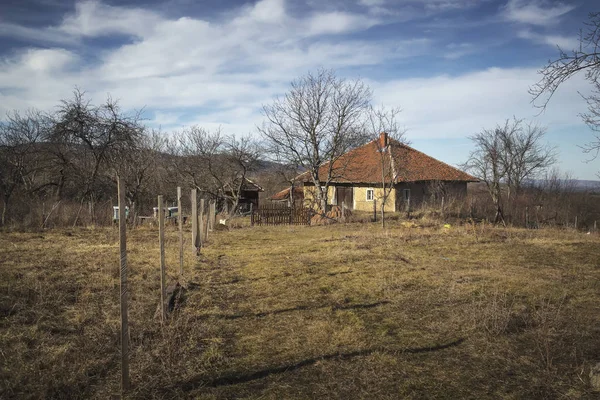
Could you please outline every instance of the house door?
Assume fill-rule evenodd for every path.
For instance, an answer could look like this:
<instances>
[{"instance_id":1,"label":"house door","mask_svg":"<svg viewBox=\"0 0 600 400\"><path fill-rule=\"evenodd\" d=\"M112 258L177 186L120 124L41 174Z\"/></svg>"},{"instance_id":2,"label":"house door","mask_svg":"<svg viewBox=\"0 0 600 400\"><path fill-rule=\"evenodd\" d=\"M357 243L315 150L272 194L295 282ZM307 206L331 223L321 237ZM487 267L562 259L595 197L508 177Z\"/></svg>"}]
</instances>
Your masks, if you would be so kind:
<instances>
[{"instance_id":1,"label":"house door","mask_svg":"<svg viewBox=\"0 0 600 400\"><path fill-rule=\"evenodd\" d=\"M353 188L351 187L345 187L337 186L336 189L336 193L337 205L341 207L342 203L343 201L344 203L346 208L351 209L353 209Z\"/></svg>"}]
</instances>

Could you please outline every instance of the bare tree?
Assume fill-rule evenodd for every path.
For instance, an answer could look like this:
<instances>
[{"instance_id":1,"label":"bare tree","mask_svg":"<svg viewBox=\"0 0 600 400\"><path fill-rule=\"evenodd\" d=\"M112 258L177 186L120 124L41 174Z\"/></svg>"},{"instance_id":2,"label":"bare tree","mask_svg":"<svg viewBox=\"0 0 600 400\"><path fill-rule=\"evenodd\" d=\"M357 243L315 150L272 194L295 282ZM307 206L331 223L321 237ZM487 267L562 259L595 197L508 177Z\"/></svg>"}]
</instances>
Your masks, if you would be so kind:
<instances>
[{"instance_id":1,"label":"bare tree","mask_svg":"<svg viewBox=\"0 0 600 400\"><path fill-rule=\"evenodd\" d=\"M408 144L405 138L405 132L400 128L396 118L402 109L397 108L387 109L383 106L379 108L369 107L365 127L365 131L373 140L374 145L379 157L381 172L381 183L382 193L380 197L381 203L380 208L382 228L385 228L385 209L386 203L394 189L401 172L397 165L397 161L393 152L394 146L401 143Z\"/></svg>"},{"instance_id":2,"label":"bare tree","mask_svg":"<svg viewBox=\"0 0 600 400\"><path fill-rule=\"evenodd\" d=\"M48 118L38 111L30 110L22 115L16 111L8 114L5 122L0 124L0 190L2 194L3 206L0 222L2 226L6 224L6 215L10 200L15 190L21 187L26 192L30 194L35 190L38 184L37 173L44 169L43 160L38 156L41 152L38 144L43 140L49 128Z\"/></svg>"},{"instance_id":3,"label":"bare tree","mask_svg":"<svg viewBox=\"0 0 600 400\"><path fill-rule=\"evenodd\" d=\"M58 144L61 149L71 152L71 159L66 161L75 171L80 180L80 207L74 221L76 225L85 200L89 200L91 221L94 221L94 206L101 190L97 185L103 176L102 171L112 154L125 151L135 151L142 131L139 114L127 115L123 113L117 103L109 97L105 103L99 106L94 106L85 97L85 93L76 89L72 100L62 100L61 105L57 113L55 125L50 140Z\"/></svg>"},{"instance_id":4,"label":"bare tree","mask_svg":"<svg viewBox=\"0 0 600 400\"><path fill-rule=\"evenodd\" d=\"M507 202L510 202L512 194L518 194L525 180L533 177L555 163L555 149L541 142L545 133L544 129L532 124L524 126L522 120L515 119L505 121L504 125L498 125L493 129L485 129L469 138L474 142L475 148L470 154L468 160L463 166L479 178L484 181L494 204L495 212L494 223L500 222L505 223L505 219L502 192L502 185L507 186Z\"/></svg>"},{"instance_id":5,"label":"bare tree","mask_svg":"<svg viewBox=\"0 0 600 400\"><path fill-rule=\"evenodd\" d=\"M600 151L600 12L591 12L589 16L585 31L580 34L579 48L568 52L559 49L559 57L548 62L539 72L542 77L529 91L538 107L545 108L557 89L566 81L580 72L584 73L585 79L591 83L593 88L591 94L587 96L582 95L587 102L588 111L581 114L582 119L595 133L594 139L583 147L584 152L592 155L592 159L596 158Z\"/></svg>"},{"instance_id":6,"label":"bare tree","mask_svg":"<svg viewBox=\"0 0 600 400\"><path fill-rule=\"evenodd\" d=\"M321 208L324 213L327 207L327 191L333 179L343 174L343 169L335 162L349 149L365 142L365 135L361 128L371 99L371 89L360 80L349 81L337 77L333 71L321 69L315 73L310 73L292 82L290 91L283 96L276 98L272 104L263 106L263 111L266 121L259 130L267 142L268 151L279 156L288 164L301 167L310 175ZM327 165L326 170L321 170L322 165Z\"/></svg>"},{"instance_id":7,"label":"bare tree","mask_svg":"<svg viewBox=\"0 0 600 400\"><path fill-rule=\"evenodd\" d=\"M111 163L115 168L118 175L124 179L126 189L125 196L130 208L130 213L134 222L136 221L143 198L147 198L151 197L148 189L153 177L153 173L156 172L161 160L161 154L165 148L165 136L161 131L153 130L141 133L135 149L127 147L119 149L111 154ZM116 178L114 170L107 170L106 172L113 181Z\"/></svg>"},{"instance_id":8,"label":"bare tree","mask_svg":"<svg viewBox=\"0 0 600 400\"><path fill-rule=\"evenodd\" d=\"M494 129L485 129L469 138L474 142L475 148L470 154L469 158L463 167L471 172L485 183L488 191L493 201L496 212L494 219L495 223L504 222L504 216L502 204L501 182L506 174L502 160L503 145L501 132L502 128L499 126Z\"/></svg>"},{"instance_id":9,"label":"bare tree","mask_svg":"<svg viewBox=\"0 0 600 400\"><path fill-rule=\"evenodd\" d=\"M256 141L250 136L238 138L232 135L223 135L220 129L212 132L200 127L194 126L177 134L175 139L170 145L171 153L177 156L173 160L178 163L177 168L182 177L189 185L198 189L213 198L227 201L232 204L231 213L235 212L239 204L243 190L248 181L248 174L256 169L259 159L260 149Z\"/></svg>"},{"instance_id":10,"label":"bare tree","mask_svg":"<svg viewBox=\"0 0 600 400\"><path fill-rule=\"evenodd\" d=\"M503 152L501 154L501 159L506 176L507 194L507 203L510 205L512 198L519 195L522 187L525 180L533 178L556 162L556 148L549 145L543 141L547 129L532 123L525 124L523 120L513 119L512 123L507 120L503 128L498 131L502 141Z\"/></svg>"},{"instance_id":11,"label":"bare tree","mask_svg":"<svg viewBox=\"0 0 600 400\"><path fill-rule=\"evenodd\" d=\"M224 180L224 198L231 201L232 205L229 215L233 215L236 211L240 202L244 188L249 183L248 178L248 174L256 170L259 162L261 151L260 147L255 139L250 136L244 136L239 138L233 135L226 137L224 145L224 155L226 162L224 170L230 176Z\"/></svg>"}]
</instances>

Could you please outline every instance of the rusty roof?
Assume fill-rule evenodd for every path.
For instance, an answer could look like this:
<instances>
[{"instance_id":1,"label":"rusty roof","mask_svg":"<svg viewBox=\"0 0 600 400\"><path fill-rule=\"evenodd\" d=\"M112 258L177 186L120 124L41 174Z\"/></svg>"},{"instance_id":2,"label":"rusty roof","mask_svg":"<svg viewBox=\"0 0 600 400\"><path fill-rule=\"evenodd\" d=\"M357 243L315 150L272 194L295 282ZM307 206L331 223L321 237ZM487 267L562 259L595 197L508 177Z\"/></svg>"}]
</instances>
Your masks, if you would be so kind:
<instances>
[{"instance_id":1,"label":"rusty roof","mask_svg":"<svg viewBox=\"0 0 600 400\"><path fill-rule=\"evenodd\" d=\"M478 182L478 179L460 170L419 151L394 139L387 139L382 132L380 138L349 151L336 160L333 165L332 182L341 183L382 183L382 169L386 174L386 183L392 178L395 183L425 181L451 181ZM319 170L319 175L324 181L327 176L327 172L329 168L329 162L322 164ZM307 183L312 182L308 171L297 177L301 181ZM387 141L387 146L381 145Z\"/></svg>"},{"instance_id":2,"label":"rusty roof","mask_svg":"<svg viewBox=\"0 0 600 400\"><path fill-rule=\"evenodd\" d=\"M290 192L290 188L289 187L281 191L270 197L270 200L276 201L283 200L287 200L289 197ZM302 187L294 187L294 197L297 199L303 199L304 195Z\"/></svg>"}]
</instances>

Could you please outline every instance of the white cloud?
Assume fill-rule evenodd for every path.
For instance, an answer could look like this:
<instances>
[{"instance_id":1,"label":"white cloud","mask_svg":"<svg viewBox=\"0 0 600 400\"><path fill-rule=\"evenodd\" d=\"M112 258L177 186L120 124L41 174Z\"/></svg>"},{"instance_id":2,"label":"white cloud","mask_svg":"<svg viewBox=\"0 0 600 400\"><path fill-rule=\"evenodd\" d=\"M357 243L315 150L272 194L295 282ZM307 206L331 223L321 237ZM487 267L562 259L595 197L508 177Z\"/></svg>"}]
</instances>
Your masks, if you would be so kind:
<instances>
[{"instance_id":1,"label":"white cloud","mask_svg":"<svg viewBox=\"0 0 600 400\"><path fill-rule=\"evenodd\" d=\"M159 22L159 16L153 12L138 8L119 7L107 5L95 0L87 0L75 4L75 13L64 18L61 25L57 30L65 33L69 35L95 37L100 36L104 36L116 33L123 34L128 34L140 37L147 35L152 29L153 25Z\"/></svg>"},{"instance_id":2,"label":"white cloud","mask_svg":"<svg viewBox=\"0 0 600 400\"><path fill-rule=\"evenodd\" d=\"M326 13L319 13L313 16L308 22L308 31L310 35L331 34L337 34L352 31L366 29L379 23L378 19L369 18L361 15L344 12L328 12Z\"/></svg>"},{"instance_id":3,"label":"white cloud","mask_svg":"<svg viewBox=\"0 0 600 400\"><path fill-rule=\"evenodd\" d=\"M429 78L409 79L381 83L372 82L377 102L402 108L401 118L403 123L409 130L409 138L459 138L468 136L484 128L492 127L506 119L515 116L519 118L535 119L552 129L571 125L582 125L577 116L586 106L577 91L587 92L589 85L581 78L576 78L565 83L553 98L545 113L538 116L540 110L532 106L528 87L539 79L536 68L517 68L511 69L491 68L486 70L452 77L444 75Z\"/></svg>"},{"instance_id":4,"label":"white cloud","mask_svg":"<svg viewBox=\"0 0 600 400\"><path fill-rule=\"evenodd\" d=\"M251 18L257 21L272 23L270 22L282 22L286 18L285 5L284 0L264 0L256 3L253 7L250 13L250 18Z\"/></svg>"},{"instance_id":5,"label":"white cloud","mask_svg":"<svg viewBox=\"0 0 600 400\"><path fill-rule=\"evenodd\" d=\"M559 46L562 50L569 50L577 48L579 43L577 37L568 37L557 35L548 35L536 33L530 30L522 30L517 33L518 37L536 42L536 43L545 44L549 45L553 47Z\"/></svg>"},{"instance_id":6,"label":"white cloud","mask_svg":"<svg viewBox=\"0 0 600 400\"><path fill-rule=\"evenodd\" d=\"M557 23L561 16L573 10L576 6L563 3L551 3L545 0L509 0L504 9L504 17L510 21L526 24L544 26Z\"/></svg>"}]
</instances>

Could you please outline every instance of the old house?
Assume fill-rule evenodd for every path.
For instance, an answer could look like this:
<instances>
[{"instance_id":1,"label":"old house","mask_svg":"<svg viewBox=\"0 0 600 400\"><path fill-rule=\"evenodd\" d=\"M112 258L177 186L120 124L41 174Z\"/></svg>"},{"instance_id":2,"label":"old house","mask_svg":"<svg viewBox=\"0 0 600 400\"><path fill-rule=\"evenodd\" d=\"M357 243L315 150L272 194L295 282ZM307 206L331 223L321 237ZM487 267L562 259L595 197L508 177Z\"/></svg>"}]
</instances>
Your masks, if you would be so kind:
<instances>
[{"instance_id":1,"label":"old house","mask_svg":"<svg viewBox=\"0 0 600 400\"><path fill-rule=\"evenodd\" d=\"M293 197L293 202L297 205L303 203L304 199L304 191L302 187L295 186L292 194L291 188L287 188L277 193L269 198L273 202L282 203L286 204L291 207Z\"/></svg>"},{"instance_id":2,"label":"old house","mask_svg":"<svg viewBox=\"0 0 600 400\"><path fill-rule=\"evenodd\" d=\"M240 212L248 212L252 207L256 208L259 204L259 193L265 191L262 187L249 179L245 178L239 190L239 194L231 190L225 190L225 196L217 200L217 208L222 209L227 208L229 211L235 204L236 196L238 201L237 208Z\"/></svg>"},{"instance_id":3,"label":"old house","mask_svg":"<svg viewBox=\"0 0 600 400\"><path fill-rule=\"evenodd\" d=\"M354 210L371 211L376 200L381 205L384 184L389 190L385 205L387 211L400 211L436 197L458 198L467 195L467 182L477 182L478 179L449 165L388 137L387 133L382 133L379 138L346 153L335 161L332 170L333 176L328 189L328 205L341 205L343 201L345 206ZM297 178L303 183L305 204L315 203L316 194L314 185L307 171ZM320 167L319 174L324 179L329 168L329 162Z\"/></svg>"}]
</instances>

